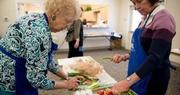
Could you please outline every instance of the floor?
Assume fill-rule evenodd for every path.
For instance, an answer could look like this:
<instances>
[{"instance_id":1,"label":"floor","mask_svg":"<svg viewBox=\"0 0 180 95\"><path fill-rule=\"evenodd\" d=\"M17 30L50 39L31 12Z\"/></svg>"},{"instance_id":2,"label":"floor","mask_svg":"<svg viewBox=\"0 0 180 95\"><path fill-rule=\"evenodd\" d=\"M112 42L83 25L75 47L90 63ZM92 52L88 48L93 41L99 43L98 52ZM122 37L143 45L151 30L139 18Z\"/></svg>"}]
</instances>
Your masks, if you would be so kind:
<instances>
[{"instance_id":1,"label":"floor","mask_svg":"<svg viewBox=\"0 0 180 95\"><path fill-rule=\"evenodd\" d=\"M105 70L116 80L119 81L126 78L127 67L128 65L128 61L124 62L123 62L120 64L115 64L109 60L104 60L103 57L111 57L116 54L118 53L122 54L130 52L129 51L121 49L113 49L112 51L104 49L100 50L92 50L84 51L84 56L90 56L102 65L103 65ZM180 95L180 67L178 67L176 71L172 70L171 71L171 77L168 89L166 95ZM70 95L67 90L61 89L57 90L39 90L39 95ZM55 57L56 62L58 58L67 58L67 52L58 52ZM47 77L54 79L54 80L58 80L60 79L56 76L50 73L48 73Z\"/></svg>"}]
</instances>

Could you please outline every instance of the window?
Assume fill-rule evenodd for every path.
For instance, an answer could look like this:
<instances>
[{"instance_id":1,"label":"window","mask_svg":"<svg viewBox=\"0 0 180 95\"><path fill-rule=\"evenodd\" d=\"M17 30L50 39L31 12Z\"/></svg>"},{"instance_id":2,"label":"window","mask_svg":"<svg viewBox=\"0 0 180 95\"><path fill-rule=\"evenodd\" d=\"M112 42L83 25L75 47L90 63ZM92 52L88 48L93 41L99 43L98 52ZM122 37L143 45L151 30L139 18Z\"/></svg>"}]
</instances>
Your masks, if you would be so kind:
<instances>
[{"instance_id":1,"label":"window","mask_svg":"<svg viewBox=\"0 0 180 95\"><path fill-rule=\"evenodd\" d=\"M134 9L134 6L130 6L130 31L132 32L138 27L139 23L140 22L142 17L140 13Z\"/></svg>"}]
</instances>

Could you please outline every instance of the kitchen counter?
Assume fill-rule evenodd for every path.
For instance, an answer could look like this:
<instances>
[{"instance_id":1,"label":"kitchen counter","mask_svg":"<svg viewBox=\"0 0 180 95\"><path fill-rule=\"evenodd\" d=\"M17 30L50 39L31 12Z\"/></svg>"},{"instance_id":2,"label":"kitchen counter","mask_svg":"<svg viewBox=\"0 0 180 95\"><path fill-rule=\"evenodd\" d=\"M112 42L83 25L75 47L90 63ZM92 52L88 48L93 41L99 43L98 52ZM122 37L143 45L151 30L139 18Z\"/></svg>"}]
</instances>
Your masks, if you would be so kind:
<instances>
[{"instance_id":1,"label":"kitchen counter","mask_svg":"<svg viewBox=\"0 0 180 95\"><path fill-rule=\"evenodd\" d=\"M93 27L89 28L84 28L84 40L83 45L85 50L94 49L101 49L105 48L103 49L108 48L109 50L110 42L111 41L107 40L111 38L109 36L108 39L104 36L99 37L101 36L99 35L106 35L110 34L110 32L109 27Z\"/></svg>"},{"instance_id":2,"label":"kitchen counter","mask_svg":"<svg viewBox=\"0 0 180 95\"><path fill-rule=\"evenodd\" d=\"M173 49L171 50L170 59L172 63L173 61L174 65L180 66L180 51L177 47L176 49Z\"/></svg>"},{"instance_id":3,"label":"kitchen counter","mask_svg":"<svg viewBox=\"0 0 180 95\"><path fill-rule=\"evenodd\" d=\"M180 49L172 49L171 52L172 53L179 55L180 55Z\"/></svg>"},{"instance_id":4,"label":"kitchen counter","mask_svg":"<svg viewBox=\"0 0 180 95\"><path fill-rule=\"evenodd\" d=\"M112 41L110 37L113 35L109 34L99 34L95 33L97 34L84 34L84 39L83 37L84 41L86 38L91 38L104 37L110 42L110 45L109 50L112 50L113 46L113 45Z\"/></svg>"}]
</instances>

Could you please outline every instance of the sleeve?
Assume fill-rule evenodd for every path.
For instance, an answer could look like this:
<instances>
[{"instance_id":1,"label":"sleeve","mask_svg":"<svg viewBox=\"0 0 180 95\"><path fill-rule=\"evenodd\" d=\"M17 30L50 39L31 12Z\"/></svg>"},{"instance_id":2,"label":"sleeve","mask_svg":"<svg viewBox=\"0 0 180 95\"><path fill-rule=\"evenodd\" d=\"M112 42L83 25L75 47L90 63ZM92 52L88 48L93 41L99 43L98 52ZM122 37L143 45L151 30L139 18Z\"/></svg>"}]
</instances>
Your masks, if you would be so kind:
<instances>
[{"instance_id":1,"label":"sleeve","mask_svg":"<svg viewBox=\"0 0 180 95\"><path fill-rule=\"evenodd\" d=\"M36 34L27 36L26 41L26 46L27 50L26 57L26 65L25 65L27 69L27 76L26 76L31 85L36 88L45 89L54 89L55 85L55 81L47 78L46 76L47 72L48 53L49 53L51 47L50 46L50 42L52 42L48 40L49 38L50 37L42 36L42 34ZM42 40L45 39L47 40Z\"/></svg>"},{"instance_id":2,"label":"sleeve","mask_svg":"<svg viewBox=\"0 0 180 95\"><path fill-rule=\"evenodd\" d=\"M172 44L164 40L157 39L153 39L151 45L150 49L149 49L147 58L141 66L135 71L137 75L141 78L143 78L147 76L149 74L155 70L161 65L163 64L164 56L165 58L166 54L168 51L171 45Z\"/></svg>"},{"instance_id":3,"label":"sleeve","mask_svg":"<svg viewBox=\"0 0 180 95\"><path fill-rule=\"evenodd\" d=\"M57 74L55 73L61 69L59 65L53 60L52 61L49 65L48 68L48 70L54 74Z\"/></svg>"},{"instance_id":4,"label":"sleeve","mask_svg":"<svg viewBox=\"0 0 180 95\"><path fill-rule=\"evenodd\" d=\"M74 23L74 38L76 38L74 39L79 38L80 29L81 27L81 22L79 18L78 21L77 19Z\"/></svg>"}]
</instances>

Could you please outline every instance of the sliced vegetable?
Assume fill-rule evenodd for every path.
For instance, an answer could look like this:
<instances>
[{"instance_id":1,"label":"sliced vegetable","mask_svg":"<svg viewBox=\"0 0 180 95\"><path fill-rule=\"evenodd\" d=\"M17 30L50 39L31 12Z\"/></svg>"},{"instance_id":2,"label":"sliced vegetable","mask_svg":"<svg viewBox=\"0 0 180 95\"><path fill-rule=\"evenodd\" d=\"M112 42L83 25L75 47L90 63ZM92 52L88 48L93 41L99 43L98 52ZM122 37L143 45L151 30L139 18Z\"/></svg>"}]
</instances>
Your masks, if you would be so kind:
<instances>
[{"instance_id":1,"label":"sliced vegetable","mask_svg":"<svg viewBox=\"0 0 180 95\"><path fill-rule=\"evenodd\" d=\"M102 89L97 91L97 94L99 95L113 95L112 90L108 88L104 89L106 90L102 90ZM134 91L130 89L127 93L120 93L117 95L137 95ZM103 94L102 93L103 91Z\"/></svg>"},{"instance_id":2,"label":"sliced vegetable","mask_svg":"<svg viewBox=\"0 0 180 95\"><path fill-rule=\"evenodd\" d=\"M96 82L94 83L88 87L88 89L92 90L99 87L100 85L100 83Z\"/></svg>"},{"instance_id":3,"label":"sliced vegetable","mask_svg":"<svg viewBox=\"0 0 180 95\"><path fill-rule=\"evenodd\" d=\"M134 91L130 89L127 93L122 93L124 92L117 94L120 95L137 95Z\"/></svg>"},{"instance_id":4,"label":"sliced vegetable","mask_svg":"<svg viewBox=\"0 0 180 95\"><path fill-rule=\"evenodd\" d=\"M111 59L111 57L105 57L102 59Z\"/></svg>"},{"instance_id":5,"label":"sliced vegetable","mask_svg":"<svg viewBox=\"0 0 180 95\"><path fill-rule=\"evenodd\" d=\"M68 73L69 78L70 77L81 76L82 76L86 79L92 79L92 78L86 75L81 73L77 73L71 72L72 73Z\"/></svg>"}]
</instances>

